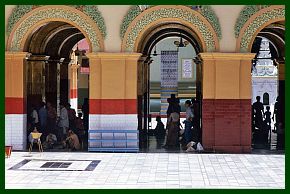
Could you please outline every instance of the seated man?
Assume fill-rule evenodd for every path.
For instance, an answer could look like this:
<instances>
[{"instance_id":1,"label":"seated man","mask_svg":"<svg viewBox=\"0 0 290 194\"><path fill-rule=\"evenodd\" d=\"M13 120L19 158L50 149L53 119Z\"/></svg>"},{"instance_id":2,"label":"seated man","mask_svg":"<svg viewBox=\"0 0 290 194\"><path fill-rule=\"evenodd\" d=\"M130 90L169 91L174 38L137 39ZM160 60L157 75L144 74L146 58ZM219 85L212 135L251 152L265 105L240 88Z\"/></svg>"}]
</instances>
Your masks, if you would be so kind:
<instances>
[{"instance_id":1,"label":"seated man","mask_svg":"<svg viewBox=\"0 0 290 194\"><path fill-rule=\"evenodd\" d=\"M68 130L68 135L64 142L63 143L64 148L69 148L71 150L78 150L80 149L80 145L78 137L72 130Z\"/></svg>"},{"instance_id":2,"label":"seated man","mask_svg":"<svg viewBox=\"0 0 290 194\"><path fill-rule=\"evenodd\" d=\"M161 120L161 117L159 116L156 117L157 124L155 129L155 133L156 137L162 139L160 138L165 138L166 131L163 123Z\"/></svg>"},{"instance_id":3,"label":"seated man","mask_svg":"<svg viewBox=\"0 0 290 194\"><path fill-rule=\"evenodd\" d=\"M49 133L46 138L46 141L43 143L44 149L53 149L54 144L57 142L57 138L55 134L51 133Z\"/></svg>"}]
</instances>

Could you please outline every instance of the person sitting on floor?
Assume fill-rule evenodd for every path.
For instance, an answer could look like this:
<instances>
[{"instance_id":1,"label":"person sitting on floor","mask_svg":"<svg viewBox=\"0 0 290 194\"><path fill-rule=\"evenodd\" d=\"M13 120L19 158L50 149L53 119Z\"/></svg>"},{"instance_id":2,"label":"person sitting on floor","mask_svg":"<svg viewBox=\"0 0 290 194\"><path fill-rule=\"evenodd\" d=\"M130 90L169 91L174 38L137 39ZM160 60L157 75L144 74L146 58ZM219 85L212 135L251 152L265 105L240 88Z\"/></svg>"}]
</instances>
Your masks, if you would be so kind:
<instances>
[{"instance_id":1,"label":"person sitting on floor","mask_svg":"<svg viewBox=\"0 0 290 194\"><path fill-rule=\"evenodd\" d=\"M166 131L163 123L161 120L161 117L159 116L156 117L157 124L155 129L155 133L156 137L161 139L164 138L165 138Z\"/></svg>"},{"instance_id":2,"label":"person sitting on floor","mask_svg":"<svg viewBox=\"0 0 290 194\"><path fill-rule=\"evenodd\" d=\"M80 148L80 145L78 137L72 130L68 130L68 134L67 138L63 141L63 147L66 148L67 148L74 151L77 150L81 149Z\"/></svg>"},{"instance_id":3,"label":"person sitting on floor","mask_svg":"<svg viewBox=\"0 0 290 194\"><path fill-rule=\"evenodd\" d=\"M51 133L49 133L46 138L46 140L43 144L44 149L53 149L53 147L57 141L57 138L55 134Z\"/></svg>"}]
</instances>

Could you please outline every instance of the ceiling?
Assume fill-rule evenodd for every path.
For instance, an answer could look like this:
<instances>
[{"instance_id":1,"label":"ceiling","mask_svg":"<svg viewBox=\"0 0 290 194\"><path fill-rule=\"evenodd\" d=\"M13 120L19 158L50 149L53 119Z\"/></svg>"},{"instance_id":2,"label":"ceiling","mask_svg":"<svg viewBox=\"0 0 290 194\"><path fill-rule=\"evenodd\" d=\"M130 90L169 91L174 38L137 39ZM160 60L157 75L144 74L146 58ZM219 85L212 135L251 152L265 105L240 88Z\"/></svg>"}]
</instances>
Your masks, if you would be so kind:
<instances>
[{"instance_id":1,"label":"ceiling","mask_svg":"<svg viewBox=\"0 0 290 194\"><path fill-rule=\"evenodd\" d=\"M65 58L65 60L69 60L71 51L75 44L81 40L85 38L85 37L77 28L70 24L63 22L56 21L58 22L50 22L43 25L39 27L33 32L31 34L25 44L25 51L26 51L35 55L46 55L50 56L50 59L56 59Z\"/></svg>"}]
</instances>

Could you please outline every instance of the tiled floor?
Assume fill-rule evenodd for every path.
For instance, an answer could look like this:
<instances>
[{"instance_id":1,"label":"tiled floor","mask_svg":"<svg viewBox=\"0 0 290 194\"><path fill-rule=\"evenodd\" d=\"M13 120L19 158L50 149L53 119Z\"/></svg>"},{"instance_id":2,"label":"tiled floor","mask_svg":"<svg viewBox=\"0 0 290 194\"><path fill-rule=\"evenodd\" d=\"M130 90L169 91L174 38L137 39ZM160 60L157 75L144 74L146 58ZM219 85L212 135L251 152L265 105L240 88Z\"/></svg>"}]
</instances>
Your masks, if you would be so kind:
<instances>
[{"instance_id":1,"label":"tiled floor","mask_svg":"<svg viewBox=\"0 0 290 194\"><path fill-rule=\"evenodd\" d=\"M36 152L30 154L26 152L12 152L11 158L5 159L5 185L6 189L17 188L80 188L88 189L99 188L112 188L116 189L121 188L272 188L285 189L285 156L282 154L271 155L253 154L207 154L185 153L103 153L45 152L41 154Z\"/></svg>"}]
</instances>

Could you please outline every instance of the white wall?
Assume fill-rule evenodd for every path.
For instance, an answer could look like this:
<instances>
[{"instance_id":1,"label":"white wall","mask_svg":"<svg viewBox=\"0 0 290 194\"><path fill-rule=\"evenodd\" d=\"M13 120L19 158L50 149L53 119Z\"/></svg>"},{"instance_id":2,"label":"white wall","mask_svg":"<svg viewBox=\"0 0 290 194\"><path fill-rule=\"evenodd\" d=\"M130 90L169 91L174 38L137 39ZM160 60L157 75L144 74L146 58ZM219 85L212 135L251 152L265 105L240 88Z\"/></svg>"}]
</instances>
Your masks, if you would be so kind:
<instances>
[{"instance_id":1,"label":"white wall","mask_svg":"<svg viewBox=\"0 0 290 194\"><path fill-rule=\"evenodd\" d=\"M274 105L275 104L278 93L278 81L277 77L252 77L252 103L256 102L256 96L260 96L261 97L261 101L263 104L263 95L266 91L269 95L269 103L270 105Z\"/></svg>"},{"instance_id":2,"label":"white wall","mask_svg":"<svg viewBox=\"0 0 290 194\"><path fill-rule=\"evenodd\" d=\"M236 39L234 35L234 27L241 10L243 9L244 5L213 5L212 7L219 19L220 24L221 26L222 34L222 38L220 41L220 52L235 52L236 44Z\"/></svg>"},{"instance_id":3,"label":"white wall","mask_svg":"<svg viewBox=\"0 0 290 194\"><path fill-rule=\"evenodd\" d=\"M98 8L102 14L103 18L104 17L107 30L107 36L105 40L105 52L120 52L121 50L120 25L121 26L123 19L130 7L129 5L99 5Z\"/></svg>"}]
</instances>

